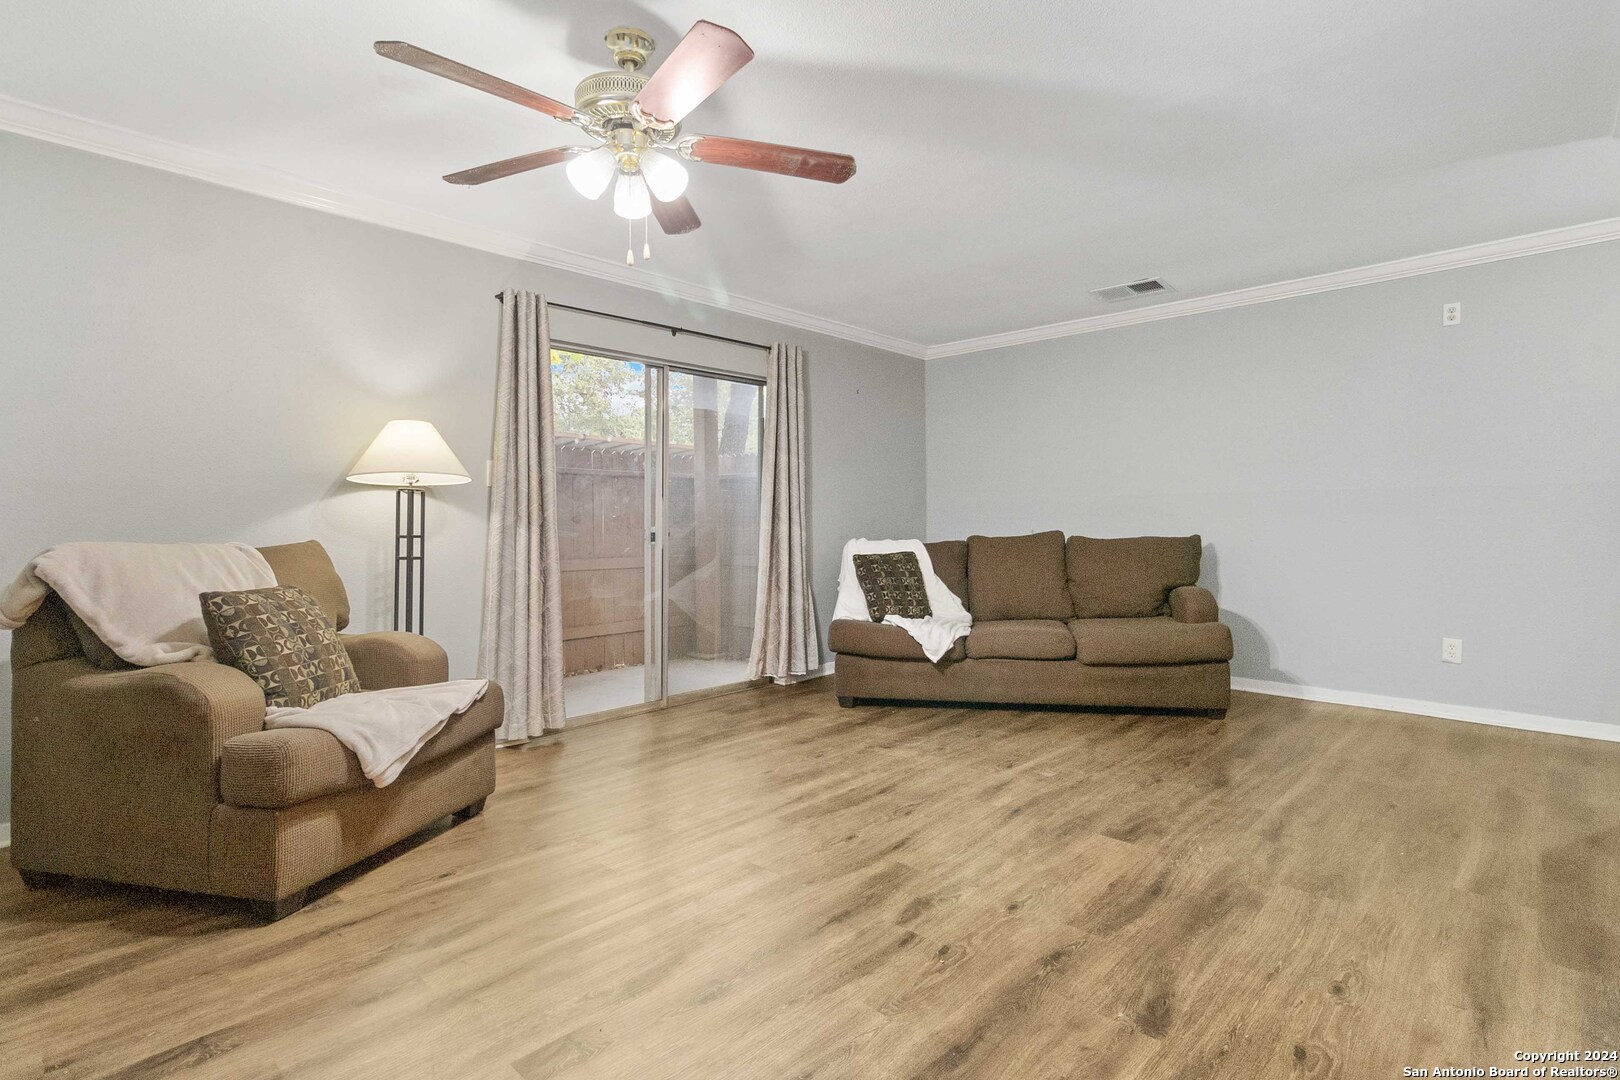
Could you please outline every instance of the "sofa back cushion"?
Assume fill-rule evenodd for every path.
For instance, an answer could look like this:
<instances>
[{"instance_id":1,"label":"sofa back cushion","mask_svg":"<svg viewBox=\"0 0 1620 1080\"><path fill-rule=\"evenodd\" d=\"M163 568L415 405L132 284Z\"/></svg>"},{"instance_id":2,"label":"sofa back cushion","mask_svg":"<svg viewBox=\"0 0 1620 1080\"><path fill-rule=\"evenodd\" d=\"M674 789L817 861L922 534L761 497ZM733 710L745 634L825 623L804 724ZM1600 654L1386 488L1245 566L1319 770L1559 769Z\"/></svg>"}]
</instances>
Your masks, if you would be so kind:
<instances>
[{"instance_id":1,"label":"sofa back cushion","mask_svg":"<svg viewBox=\"0 0 1620 1080\"><path fill-rule=\"evenodd\" d=\"M1100 539L1079 536L1069 537L1067 548L1067 579L1075 618L1135 618L1168 614L1168 595L1173 588L1198 583L1201 558L1201 536L1147 537Z\"/></svg>"},{"instance_id":2,"label":"sofa back cushion","mask_svg":"<svg viewBox=\"0 0 1620 1080\"><path fill-rule=\"evenodd\" d=\"M1023 536L997 537L974 535L967 540L967 606L975 620L1038 619L1066 620L1074 614L1066 583L1064 540L1062 532L1055 530Z\"/></svg>"},{"instance_id":3,"label":"sofa back cushion","mask_svg":"<svg viewBox=\"0 0 1620 1080\"><path fill-rule=\"evenodd\" d=\"M930 558L934 572L952 593L966 605L968 584L967 570L968 546L965 540L928 542L924 546Z\"/></svg>"},{"instance_id":4,"label":"sofa back cushion","mask_svg":"<svg viewBox=\"0 0 1620 1080\"><path fill-rule=\"evenodd\" d=\"M279 585L301 588L313 598L338 631L345 629L349 623L350 609L345 587L324 547L316 540L258 548L259 552L269 564Z\"/></svg>"}]
</instances>

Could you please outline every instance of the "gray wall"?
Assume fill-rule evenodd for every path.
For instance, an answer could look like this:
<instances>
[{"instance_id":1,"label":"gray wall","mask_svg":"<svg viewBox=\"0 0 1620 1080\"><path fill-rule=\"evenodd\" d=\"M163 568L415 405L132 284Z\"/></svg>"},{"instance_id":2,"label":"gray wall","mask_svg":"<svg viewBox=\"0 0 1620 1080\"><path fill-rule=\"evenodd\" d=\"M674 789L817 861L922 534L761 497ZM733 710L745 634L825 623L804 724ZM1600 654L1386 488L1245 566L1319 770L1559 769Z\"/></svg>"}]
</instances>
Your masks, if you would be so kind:
<instances>
[{"instance_id":1,"label":"gray wall","mask_svg":"<svg viewBox=\"0 0 1620 1080\"><path fill-rule=\"evenodd\" d=\"M1571 719L1620 722L1620 244L1607 244L931 362L927 373L928 523L931 538L1055 528L1098 536L1202 533L1206 544L1204 581L1215 590L1236 636L1238 676ZM1440 663L1441 637L1464 639L1464 665ZM1463 324L1442 328L1441 304L1463 301Z\"/></svg>"},{"instance_id":2,"label":"gray wall","mask_svg":"<svg viewBox=\"0 0 1620 1080\"><path fill-rule=\"evenodd\" d=\"M815 591L823 631L833 608L841 543L850 535L915 535L923 526L923 366L921 360L337 217L16 136L0 137L0 456L7 465L0 533L0 573L7 581L36 550L72 539L290 541L313 537L326 544L350 588L356 629L386 628L390 620L392 492L344 483L345 470L388 418L419 417L434 422L479 482L430 494L428 631L449 649L453 676L471 675L476 659L487 490L481 481L490 443L498 291L509 286L542 291L555 300L762 341L787 340L808 348L809 474ZM617 324L575 318L566 332L601 346L657 348L718 367L760 370L758 355L649 332L640 340ZM0 659L0 753L9 756L9 663ZM0 769L0 807L9 807L9 762Z\"/></svg>"}]
</instances>

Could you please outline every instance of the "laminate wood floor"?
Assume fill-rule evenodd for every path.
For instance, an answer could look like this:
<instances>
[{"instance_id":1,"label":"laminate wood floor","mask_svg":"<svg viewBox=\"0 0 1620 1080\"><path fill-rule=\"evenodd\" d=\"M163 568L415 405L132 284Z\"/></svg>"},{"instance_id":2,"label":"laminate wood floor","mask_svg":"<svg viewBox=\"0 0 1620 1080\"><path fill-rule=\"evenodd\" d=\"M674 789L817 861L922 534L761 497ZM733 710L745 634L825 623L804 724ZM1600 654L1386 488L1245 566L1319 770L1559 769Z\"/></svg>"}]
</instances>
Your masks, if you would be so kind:
<instances>
[{"instance_id":1,"label":"laminate wood floor","mask_svg":"<svg viewBox=\"0 0 1620 1080\"><path fill-rule=\"evenodd\" d=\"M1226 719L925 707L838 708L827 679L600 724L499 756L499 787L482 818L415 838L346 875L291 919L257 927L235 903L105 885L25 892L10 868L0 869L0 1075L65 1077L694 1078L1399 1077L1403 1067L1511 1065L1514 1050L1620 1048L1620 745L1239 693Z\"/></svg>"}]
</instances>

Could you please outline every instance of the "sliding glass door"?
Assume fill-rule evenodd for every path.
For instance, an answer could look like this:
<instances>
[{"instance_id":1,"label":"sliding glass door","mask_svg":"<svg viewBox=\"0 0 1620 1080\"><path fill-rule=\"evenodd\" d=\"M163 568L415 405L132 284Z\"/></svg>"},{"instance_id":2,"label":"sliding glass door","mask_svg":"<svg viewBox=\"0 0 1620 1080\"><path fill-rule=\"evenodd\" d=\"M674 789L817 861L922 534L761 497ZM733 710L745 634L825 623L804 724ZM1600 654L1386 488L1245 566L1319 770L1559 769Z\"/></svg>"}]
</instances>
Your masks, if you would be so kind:
<instances>
[{"instance_id":1,"label":"sliding glass door","mask_svg":"<svg viewBox=\"0 0 1620 1080\"><path fill-rule=\"evenodd\" d=\"M566 709L570 717L634 706L744 681L752 628L759 525L761 388L758 383L573 349L557 349L551 354L558 480L558 529L562 563Z\"/></svg>"},{"instance_id":2,"label":"sliding glass door","mask_svg":"<svg viewBox=\"0 0 1620 1080\"><path fill-rule=\"evenodd\" d=\"M563 589L563 623L566 712L571 716L660 700L663 692L659 662L658 563L653 536L660 476L660 369L643 363L556 349L552 354L554 440L557 460L557 522Z\"/></svg>"},{"instance_id":3,"label":"sliding glass door","mask_svg":"<svg viewBox=\"0 0 1620 1080\"><path fill-rule=\"evenodd\" d=\"M746 680L754 614L759 534L761 389L757 384L672 370L669 375L667 486L666 612L667 692L672 696Z\"/></svg>"}]
</instances>

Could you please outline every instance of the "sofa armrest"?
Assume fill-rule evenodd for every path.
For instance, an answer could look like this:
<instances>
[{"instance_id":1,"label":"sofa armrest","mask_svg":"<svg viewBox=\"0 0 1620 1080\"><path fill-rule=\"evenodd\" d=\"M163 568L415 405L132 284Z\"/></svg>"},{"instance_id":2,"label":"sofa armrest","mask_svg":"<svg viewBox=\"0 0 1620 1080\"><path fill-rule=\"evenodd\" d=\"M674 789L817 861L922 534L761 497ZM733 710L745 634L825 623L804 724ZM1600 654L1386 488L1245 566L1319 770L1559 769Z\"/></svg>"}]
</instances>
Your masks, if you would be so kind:
<instances>
[{"instance_id":1,"label":"sofa armrest","mask_svg":"<svg viewBox=\"0 0 1620 1080\"><path fill-rule=\"evenodd\" d=\"M1218 621L1219 611L1215 599L1210 591L1199 586L1182 586L1171 590L1169 597L1170 615L1176 621L1186 623L1206 623Z\"/></svg>"},{"instance_id":2,"label":"sofa armrest","mask_svg":"<svg viewBox=\"0 0 1620 1080\"><path fill-rule=\"evenodd\" d=\"M448 680L448 659L444 649L435 642L418 634L394 631L383 631L340 636L362 686L366 691L443 682Z\"/></svg>"}]
</instances>

